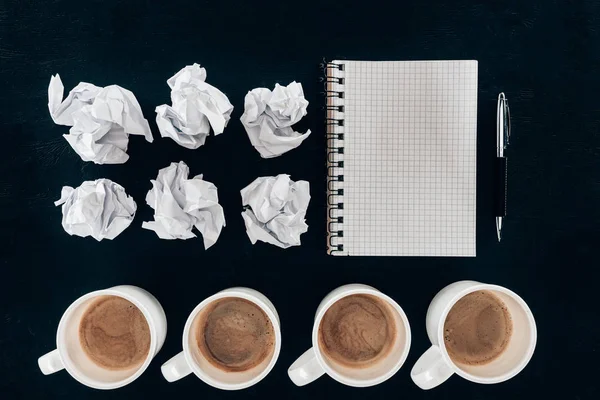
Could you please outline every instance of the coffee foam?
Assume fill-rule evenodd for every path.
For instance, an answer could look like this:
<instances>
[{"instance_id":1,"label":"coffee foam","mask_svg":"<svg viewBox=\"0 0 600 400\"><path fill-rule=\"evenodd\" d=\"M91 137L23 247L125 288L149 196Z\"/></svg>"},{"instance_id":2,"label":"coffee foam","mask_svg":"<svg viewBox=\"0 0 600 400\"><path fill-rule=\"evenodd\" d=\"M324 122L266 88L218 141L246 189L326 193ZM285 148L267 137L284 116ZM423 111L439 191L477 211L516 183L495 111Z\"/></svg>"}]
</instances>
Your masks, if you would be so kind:
<instances>
[{"instance_id":1,"label":"coffee foam","mask_svg":"<svg viewBox=\"0 0 600 400\"><path fill-rule=\"evenodd\" d=\"M388 356L395 343L397 335L393 312L387 303L375 296L363 294L357 294L344 297L333 304L325 313L319 327L319 346L326 357L343 366L354 368L366 368L374 365L381 360Z\"/></svg>"},{"instance_id":2,"label":"coffee foam","mask_svg":"<svg viewBox=\"0 0 600 400\"><path fill-rule=\"evenodd\" d=\"M469 294L460 299L449 312L444 324L444 336L446 348L451 359L455 362L468 365L484 365L498 358L505 350L512 334L512 320L509 312L504 302L490 291L478 291Z\"/></svg>"},{"instance_id":3,"label":"coffee foam","mask_svg":"<svg viewBox=\"0 0 600 400\"><path fill-rule=\"evenodd\" d=\"M148 355L150 347L151 337L148 324L143 314L134 304L123 298L116 296L101 296L91 302L83 314L79 326L79 341L84 352L95 364L102 368L110 370L124 370L136 367L142 364Z\"/></svg>"},{"instance_id":4,"label":"coffee foam","mask_svg":"<svg viewBox=\"0 0 600 400\"><path fill-rule=\"evenodd\" d=\"M273 355L275 346L275 335L273 326L268 316L259 306L252 302L241 298L228 297L216 300L202 310L194 322L195 342L198 351L211 365L225 372L242 372L252 369Z\"/></svg>"}]
</instances>

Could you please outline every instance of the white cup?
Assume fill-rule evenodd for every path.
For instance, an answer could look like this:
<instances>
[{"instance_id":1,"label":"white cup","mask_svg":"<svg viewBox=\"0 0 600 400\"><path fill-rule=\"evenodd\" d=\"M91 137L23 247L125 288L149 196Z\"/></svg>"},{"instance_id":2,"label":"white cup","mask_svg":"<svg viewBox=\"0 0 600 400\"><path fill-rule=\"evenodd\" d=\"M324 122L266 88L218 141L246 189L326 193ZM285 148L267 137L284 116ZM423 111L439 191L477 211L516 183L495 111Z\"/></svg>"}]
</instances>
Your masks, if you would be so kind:
<instances>
[{"instance_id":1,"label":"white cup","mask_svg":"<svg viewBox=\"0 0 600 400\"><path fill-rule=\"evenodd\" d=\"M411 378L422 389L426 390L438 386L455 373L460 376L470 381L485 384L491 384L503 382L517 375L527 364L533 355L537 338L537 332L534 318L527 304L515 293L501 286L480 283L473 281L458 281L444 288L436 295L429 306L426 318L426 329L432 345L418 360L411 371ZM512 334L508 345L502 354L488 364L480 365L466 365L458 364L452 361L446 349L444 337L444 325L447 315L456 302L468 294L480 290L491 291L503 301L511 315L513 327Z\"/></svg>"},{"instance_id":2,"label":"white cup","mask_svg":"<svg viewBox=\"0 0 600 400\"><path fill-rule=\"evenodd\" d=\"M227 390L237 390L247 388L261 381L273 368L278 358L281 347L281 341L280 322L276 309L266 296L255 290L242 287L236 287L221 291L209 297L200 303L190 314L185 325L182 338L183 351L178 354L162 365L161 370L163 375L167 381L172 382L179 380L193 372L196 376L206 383L217 388ZM195 334L193 330L195 319L204 308L216 300L230 297L242 298L255 304L263 310L268 317L273 327L275 335L275 346L272 356L251 369L240 372L223 371L210 363L199 351L195 350Z\"/></svg>"},{"instance_id":3,"label":"white cup","mask_svg":"<svg viewBox=\"0 0 600 400\"><path fill-rule=\"evenodd\" d=\"M293 363L288 370L289 378L298 386L303 386L312 382L326 373L334 379L346 385L357 387L366 387L376 385L385 381L394 375L401 367L407 358L411 341L411 334L409 322L403 310L392 298L369 286L360 284L350 284L339 287L328 294L318 306L312 332L312 341L313 347L308 350ZM372 366L360 369L345 367L331 361L323 353L319 345L319 327L322 319L328 309L336 302L344 297L358 294L365 294L375 296L390 305L394 312L397 336L393 347L386 358Z\"/></svg>"},{"instance_id":4,"label":"white cup","mask_svg":"<svg viewBox=\"0 0 600 400\"><path fill-rule=\"evenodd\" d=\"M167 326L166 316L163 309L157 299L146 291L138 287L126 285L122 285L103 290L94 291L79 298L68 307L61 319L57 330L56 343L57 348L39 358L38 363L40 369L45 376L65 369L74 379L87 386L98 389L115 389L127 385L139 377L146 369L165 341ZM94 363L87 355L81 346L79 336L79 326L82 317L88 307L96 298L107 295L121 297L133 303L143 314L148 324L151 336L149 352L142 365L126 370L115 371L102 368Z\"/></svg>"}]
</instances>

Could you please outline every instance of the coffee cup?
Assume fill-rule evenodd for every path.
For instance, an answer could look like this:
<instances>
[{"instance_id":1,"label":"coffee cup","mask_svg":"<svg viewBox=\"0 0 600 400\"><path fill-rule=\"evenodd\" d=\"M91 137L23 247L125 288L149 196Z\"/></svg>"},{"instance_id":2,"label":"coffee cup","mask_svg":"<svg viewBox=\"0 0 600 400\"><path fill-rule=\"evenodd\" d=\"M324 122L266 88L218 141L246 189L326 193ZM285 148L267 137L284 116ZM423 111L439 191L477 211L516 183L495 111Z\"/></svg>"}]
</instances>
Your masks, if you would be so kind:
<instances>
[{"instance_id":1,"label":"coffee cup","mask_svg":"<svg viewBox=\"0 0 600 400\"><path fill-rule=\"evenodd\" d=\"M318 306L312 330L312 346L289 367L288 374L293 383L300 387L312 382L325 374L346 385L357 387L365 387L380 384L394 375L405 362L410 348L411 334L409 322L403 310L393 299L374 288L360 284L352 284L339 287L328 294ZM358 331L358 335L353 334Z\"/></svg>"},{"instance_id":2,"label":"coffee cup","mask_svg":"<svg viewBox=\"0 0 600 400\"><path fill-rule=\"evenodd\" d=\"M523 299L513 292L503 287L471 281L459 281L444 288L434 297L427 311L426 322L427 332L432 345L418 360L411 371L411 378L422 389L426 390L440 385L454 373L474 383L491 384L505 381L513 377L523 370L533 355L537 338L536 324L531 311Z\"/></svg>"},{"instance_id":3,"label":"coffee cup","mask_svg":"<svg viewBox=\"0 0 600 400\"><path fill-rule=\"evenodd\" d=\"M143 373L163 345L166 335L167 325L165 313L157 299L145 290L135 286L123 285L89 293L74 301L63 314L58 326L56 338L56 349L39 358L38 365L43 374L48 375L65 369L71 376L84 385L98 389L115 389L131 383ZM118 343L104 340L108 337L106 330L120 330ZM112 319L112 314L119 314Z\"/></svg>"},{"instance_id":4,"label":"coffee cup","mask_svg":"<svg viewBox=\"0 0 600 400\"><path fill-rule=\"evenodd\" d=\"M267 376L274 366L279 356L281 345L280 323L276 309L266 296L255 290L241 287L237 287L224 290L213 295L202 301L190 314L185 325L182 338L183 351L172 358L161 367L162 374L168 382L173 382L193 373L204 382L214 387L225 390L237 390L249 387L257 383Z\"/></svg>"}]
</instances>

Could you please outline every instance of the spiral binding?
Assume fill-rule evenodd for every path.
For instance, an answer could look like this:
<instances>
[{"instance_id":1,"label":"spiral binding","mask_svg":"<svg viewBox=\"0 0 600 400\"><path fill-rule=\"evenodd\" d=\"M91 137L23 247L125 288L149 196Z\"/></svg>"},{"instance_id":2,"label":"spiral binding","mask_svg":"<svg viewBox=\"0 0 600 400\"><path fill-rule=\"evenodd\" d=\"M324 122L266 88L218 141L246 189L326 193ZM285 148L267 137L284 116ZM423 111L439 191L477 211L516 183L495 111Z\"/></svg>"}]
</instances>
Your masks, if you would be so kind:
<instances>
[{"instance_id":1,"label":"spiral binding","mask_svg":"<svg viewBox=\"0 0 600 400\"><path fill-rule=\"evenodd\" d=\"M345 78L345 68L344 64L333 62L325 62L321 65L325 76L321 80L324 84L324 95L326 99L326 126L327 148L327 190L328 222L327 226L328 240L328 254L344 253L343 239L344 235L343 225L344 221L344 204L343 200L344 190L344 130L345 94L344 90Z\"/></svg>"}]
</instances>

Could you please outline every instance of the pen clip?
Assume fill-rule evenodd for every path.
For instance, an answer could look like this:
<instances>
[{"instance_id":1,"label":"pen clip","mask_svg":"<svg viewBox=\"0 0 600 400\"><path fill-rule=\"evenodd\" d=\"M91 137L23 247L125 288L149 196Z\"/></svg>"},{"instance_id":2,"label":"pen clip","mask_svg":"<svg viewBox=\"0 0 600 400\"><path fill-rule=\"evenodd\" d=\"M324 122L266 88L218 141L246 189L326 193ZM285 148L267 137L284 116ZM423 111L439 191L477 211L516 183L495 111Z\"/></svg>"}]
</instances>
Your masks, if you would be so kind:
<instances>
[{"instance_id":1,"label":"pen clip","mask_svg":"<svg viewBox=\"0 0 600 400\"><path fill-rule=\"evenodd\" d=\"M505 124L504 126L505 130L504 134L505 134L504 148L506 148L509 144L510 139L511 135L511 125L510 110L508 102L508 101L505 96L504 99L505 120Z\"/></svg>"}]
</instances>

